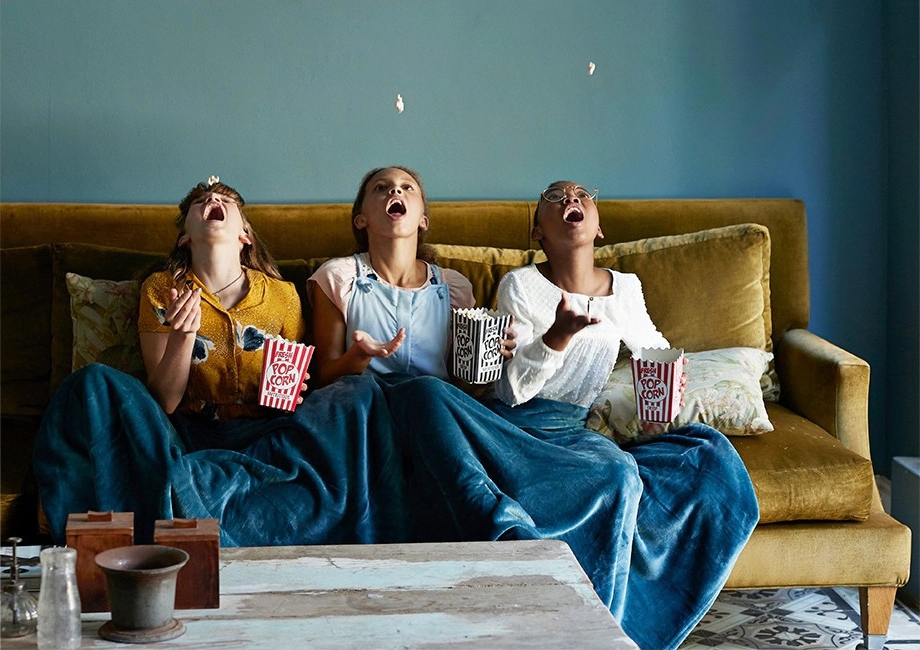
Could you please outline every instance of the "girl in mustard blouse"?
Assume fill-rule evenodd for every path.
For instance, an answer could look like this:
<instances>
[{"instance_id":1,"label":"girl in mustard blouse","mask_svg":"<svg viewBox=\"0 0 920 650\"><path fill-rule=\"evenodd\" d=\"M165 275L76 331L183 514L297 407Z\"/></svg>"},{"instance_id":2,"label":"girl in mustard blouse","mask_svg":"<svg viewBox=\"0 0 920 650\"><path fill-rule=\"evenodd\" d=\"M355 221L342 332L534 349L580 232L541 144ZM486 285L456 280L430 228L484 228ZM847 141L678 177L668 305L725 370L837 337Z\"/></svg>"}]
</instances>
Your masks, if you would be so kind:
<instances>
[{"instance_id":1,"label":"girl in mustard blouse","mask_svg":"<svg viewBox=\"0 0 920 650\"><path fill-rule=\"evenodd\" d=\"M220 182L196 185L182 201L177 219L180 235L166 262L166 270L155 273L143 283L138 321L140 343L148 378L148 388L165 411L223 420L267 415L270 411L258 405L263 343L267 334L298 341L306 334L300 301L294 285L282 280L277 267L242 212L243 200L236 190Z\"/></svg>"}]
</instances>

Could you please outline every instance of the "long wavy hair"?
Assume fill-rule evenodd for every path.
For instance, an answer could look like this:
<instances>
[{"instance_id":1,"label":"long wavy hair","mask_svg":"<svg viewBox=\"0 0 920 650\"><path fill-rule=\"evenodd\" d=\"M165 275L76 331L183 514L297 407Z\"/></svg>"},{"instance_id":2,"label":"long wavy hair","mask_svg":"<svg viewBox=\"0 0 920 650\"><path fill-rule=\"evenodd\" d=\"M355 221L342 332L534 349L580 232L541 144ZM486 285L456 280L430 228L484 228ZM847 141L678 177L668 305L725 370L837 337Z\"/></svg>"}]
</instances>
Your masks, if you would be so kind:
<instances>
[{"instance_id":1,"label":"long wavy hair","mask_svg":"<svg viewBox=\"0 0 920 650\"><path fill-rule=\"evenodd\" d=\"M353 204L351 214L351 226L356 245L356 253L368 252L369 248L368 235L366 229L360 229L355 224L355 217L361 213L369 182L377 174L388 169L397 169L411 176L418 186L423 200L424 210L424 215L430 219L429 202L420 175L415 171L404 166L392 165L393 166L379 167L371 170L364 175L360 184L359 189ZM425 231L420 228L418 232L417 245L417 258L434 264L435 258L434 248L424 243Z\"/></svg>"},{"instance_id":2,"label":"long wavy hair","mask_svg":"<svg viewBox=\"0 0 920 650\"><path fill-rule=\"evenodd\" d=\"M187 273L191 265L191 253L189 247L179 243L186 233L185 224L191 205L202 196L212 193L218 193L234 201L240 209L245 230L251 240L251 244L245 244L239 253L242 266L258 270L273 278L282 279L280 272L273 258L253 228L243 209L245 202L239 192L230 186L220 182L211 184L199 183L193 187L179 204L179 213L175 218L175 223L179 231L174 247L167 257L164 264L166 270L170 271L176 281Z\"/></svg>"}]
</instances>

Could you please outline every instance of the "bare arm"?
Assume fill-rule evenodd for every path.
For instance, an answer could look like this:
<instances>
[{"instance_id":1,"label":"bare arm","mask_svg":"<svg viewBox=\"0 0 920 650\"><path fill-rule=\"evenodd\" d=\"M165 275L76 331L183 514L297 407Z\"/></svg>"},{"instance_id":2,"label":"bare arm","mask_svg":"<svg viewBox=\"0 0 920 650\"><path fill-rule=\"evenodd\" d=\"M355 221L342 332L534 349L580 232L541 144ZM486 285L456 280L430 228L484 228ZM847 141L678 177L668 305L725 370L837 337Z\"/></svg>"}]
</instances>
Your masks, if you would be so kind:
<instances>
[{"instance_id":1,"label":"bare arm","mask_svg":"<svg viewBox=\"0 0 920 650\"><path fill-rule=\"evenodd\" d=\"M345 375L362 373L374 357L390 355L400 347L405 337L405 331L401 328L394 338L386 343L378 342L361 330L353 333L354 344L346 351L345 347L347 330L344 315L315 283L310 283L310 291L313 315L314 342L317 367L317 381L322 387Z\"/></svg>"},{"instance_id":2,"label":"bare arm","mask_svg":"<svg viewBox=\"0 0 920 650\"><path fill-rule=\"evenodd\" d=\"M196 333L200 326L201 315L200 290L178 292L173 288L170 293L171 302L166 312L166 322L170 323L172 329L168 334L147 332L140 333L140 345L148 379L148 389L167 414L173 413L181 401L187 387L188 379Z\"/></svg>"}]
</instances>

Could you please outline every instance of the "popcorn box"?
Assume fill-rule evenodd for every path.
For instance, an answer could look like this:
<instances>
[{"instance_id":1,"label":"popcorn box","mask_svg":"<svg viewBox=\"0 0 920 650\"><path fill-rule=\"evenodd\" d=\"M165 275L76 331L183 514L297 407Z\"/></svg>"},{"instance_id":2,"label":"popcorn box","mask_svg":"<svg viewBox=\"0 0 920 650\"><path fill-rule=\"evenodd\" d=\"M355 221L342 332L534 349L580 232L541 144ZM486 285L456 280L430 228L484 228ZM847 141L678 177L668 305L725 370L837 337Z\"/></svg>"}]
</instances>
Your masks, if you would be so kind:
<instances>
[{"instance_id":1,"label":"popcorn box","mask_svg":"<svg viewBox=\"0 0 920 650\"><path fill-rule=\"evenodd\" d=\"M510 315L482 308L456 309L452 310L451 331L453 340L452 359L452 371L456 377L473 384L489 383L498 379L501 375L504 359L500 351L500 343L502 332L510 323Z\"/></svg>"},{"instance_id":2,"label":"popcorn box","mask_svg":"<svg viewBox=\"0 0 920 650\"><path fill-rule=\"evenodd\" d=\"M638 353L631 358L631 363L639 420L644 422L671 423L679 412L681 396L680 386L684 362L684 349L675 349L641 348Z\"/></svg>"},{"instance_id":3,"label":"popcorn box","mask_svg":"<svg viewBox=\"0 0 920 650\"><path fill-rule=\"evenodd\" d=\"M303 381L315 347L268 335L265 339L263 364L260 388L260 405L288 411L295 410Z\"/></svg>"}]
</instances>

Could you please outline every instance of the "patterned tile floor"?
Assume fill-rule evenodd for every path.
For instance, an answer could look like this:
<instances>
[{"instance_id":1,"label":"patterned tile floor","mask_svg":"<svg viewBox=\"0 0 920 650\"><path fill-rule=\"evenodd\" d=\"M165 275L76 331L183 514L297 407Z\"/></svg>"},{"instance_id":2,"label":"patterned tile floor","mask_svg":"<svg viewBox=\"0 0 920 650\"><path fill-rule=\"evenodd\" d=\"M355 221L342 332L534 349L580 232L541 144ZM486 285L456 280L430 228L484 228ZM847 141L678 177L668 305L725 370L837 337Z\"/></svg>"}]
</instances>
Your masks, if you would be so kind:
<instances>
[{"instance_id":1,"label":"patterned tile floor","mask_svg":"<svg viewBox=\"0 0 920 650\"><path fill-rule=\"evenodd\" d=\"M701 622L680 647L680 650L727 650L731 649L780 650L830 650L839 648L854 650L863 642L859 624L859 607L858 592L855 588L809 589L794 588L776 590L723 592ZM920 650L920 612L898 600L891 620L886 650Z\"/></svg>"}]
</instances>

